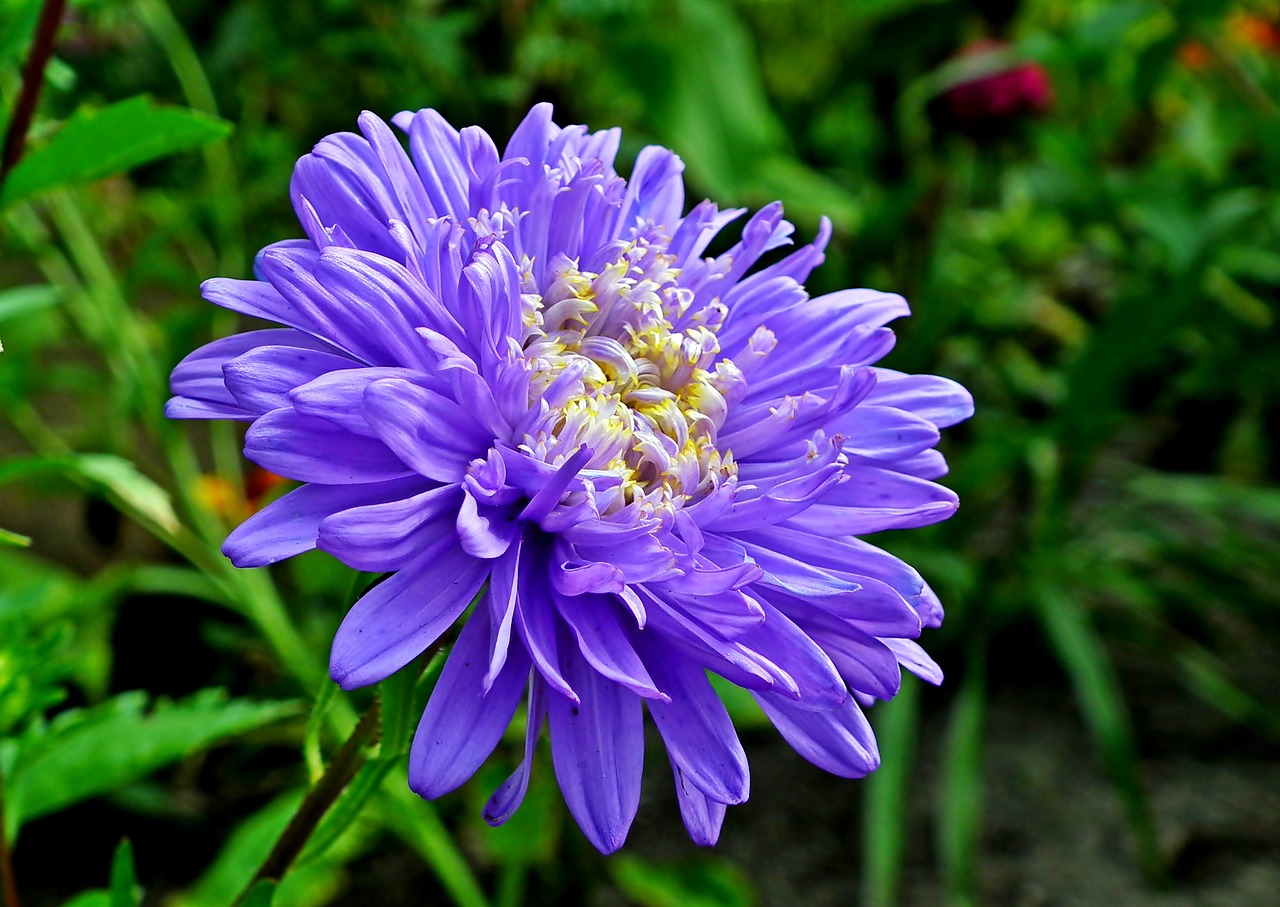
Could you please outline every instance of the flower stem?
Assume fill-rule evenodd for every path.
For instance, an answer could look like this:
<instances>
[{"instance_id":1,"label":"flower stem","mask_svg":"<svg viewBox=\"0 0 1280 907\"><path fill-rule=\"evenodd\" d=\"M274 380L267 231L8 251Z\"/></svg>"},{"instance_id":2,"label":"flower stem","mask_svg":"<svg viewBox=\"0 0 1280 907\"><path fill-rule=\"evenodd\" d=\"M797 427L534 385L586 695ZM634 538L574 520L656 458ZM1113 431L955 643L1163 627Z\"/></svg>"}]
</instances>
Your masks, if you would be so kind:
<instances>
[{"instance_id":1,"label":"flower stem","mask_svg":"<svg viewBox=\"0 0 1280 907\"><path fill-rule=\"evenodd\" d=\"M19 160L24 152L25 142L44 81L44 71L52 54L54 40L65 10L66 0L45 0L40 13L31 49L23 69L21 90L5 136L2 156L0 160L0 185Z\"/></svg>"},{"instance_id":2,"label":"flower stem","mask_svg":"<svg viewBox=\"0 0 1280 907\"><path fill-rule=\"evenodd\" d=\"M280 880L301 852L321 820L367 759L366 746L377 738L380 728L380 700L375 700L336 755L320 779L310 790L271 851L235 903L241 904L255 885L265 879Z\"/></svg>"}]
</instances>

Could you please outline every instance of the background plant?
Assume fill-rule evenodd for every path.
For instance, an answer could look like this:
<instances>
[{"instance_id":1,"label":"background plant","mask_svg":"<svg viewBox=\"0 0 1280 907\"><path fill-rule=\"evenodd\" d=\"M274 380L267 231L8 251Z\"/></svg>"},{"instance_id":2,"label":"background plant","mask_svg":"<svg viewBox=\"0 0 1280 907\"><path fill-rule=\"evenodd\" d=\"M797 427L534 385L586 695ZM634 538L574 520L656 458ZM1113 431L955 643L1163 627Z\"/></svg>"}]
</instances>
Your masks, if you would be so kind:
<instances>
[{"instance_id":1,"label":"background plant","mask_svg":"<svg viewBox=\"0 0 1280 907\"><path fill-rule=\"evenodd\" d=\"M1144 785L1145 744L1128 689L1140 674L1220 714L1273 759L1280 725L1274 694L1280 625L1273 566L1280 556L1276 295L1280 282L1280 35L1277 4L1197 0L874 0L856 3L767 0L436 2L74 1L59 32L23 157L0 185L0 526L0 779L7 850L24 903L136 904L135 885L174 905L392 903L394 886L363 890L380 867L428 866L415 885L464 906L626 898L638 904L786 902L786 893L752 889L756 868L713 853L599 859L582 847L543 784L510 827L491 832L474 820L477 805L421 804L395 772L436 665L384 683L374 724L352 737L369 698L334 693L323 677L329 638L344 608L368 580L316 554L274 572L234 570L217 551L228 527L279 489L244 467L234 429L169 426L160 416L169 366L200 341L231 332L235 320L196 299L201 276L247 276L253 250L296 229L284 192L292 162L323 134L352 127L356 113L428 106L505 135L533 100L555 100L559 121L624 126L623 160L650 141L677 149L696 193L754 207L780 197L804 236L828 213L836 235L812 292L862 284L904 292L916 312L890 365L952 376L973 390L979 414L945 443L963 510L950 524L887 543L921 566L951 611L929 644L950 672L943 692L914 688L876 711L886 766L863 786L859 881L864 904L896 904L918 835L932 835L930 861L951 904L981 900L987 705L1019 665L1037 661L1069 691L1127 815L1133 856L1153 886L1177 881ZM997 67L1041 66L1053 98L1038 108L977 122L958 117L949 92ZM80 894L33 868L53 851L41 830L62 814L99 821L98 855L66 884L109 886ZM0 0L0 113L11 124L42 3ZM918 759L940 747L945 755L924 826L909 811ZM302 841L284 832L301 807L341 781L345 792ZM978 39L1007 42L998 61L959 51ZM263 884L249 885L283 834L293 853L269 863ZM195 844L178 860L163 841L182 829Z\"/></svg>"}]
</instances>

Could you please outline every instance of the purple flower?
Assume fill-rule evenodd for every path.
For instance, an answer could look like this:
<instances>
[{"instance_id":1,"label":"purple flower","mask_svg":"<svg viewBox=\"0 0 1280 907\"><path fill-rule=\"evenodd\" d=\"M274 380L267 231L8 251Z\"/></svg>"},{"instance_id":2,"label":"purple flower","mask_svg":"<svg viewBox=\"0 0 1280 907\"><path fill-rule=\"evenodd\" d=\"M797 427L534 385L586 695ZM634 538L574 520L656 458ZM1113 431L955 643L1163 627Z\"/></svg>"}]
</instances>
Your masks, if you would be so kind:
<instances>
[{"instance_id":1,"label":"purple flower","mask_svg":"<svg viewBox=\"0 0 1280 907\"><path fill-rule=\"evenodd\" d=\"M751 274L760 256L789 243L792 228L774 203L747 220L740 242L716 258L703 253L723 226L744 213L701 202L685 215L681 159L660 146L642 149L628 182L613 170L620 132L557 127L546 104L533 107L502 153L479 127L455 130L433 109L395 116L409 148L374 114L360 117L361 133L328 136L297 164L290 191L307 239L278 242L259 253L256 280L209 279L202 290L211 303L287 326L219 339L185 358L173 372L170 417L248 420L245 455L265 469L304 483L236 528L222 549L240 567L267 565L317 546L355 569L392 574L354 604L334 637L330 673L346 689L381 681L438 641L474 601L413 739L408 782L422 797L436 798L466 782L489 755L527 695L528 733L523 764L490 799L484 816L497 825L521 804L543 719L549 723L554 770L570 810L594 846L607 853L621 847L638 807L643 757L643 703L665 743L685 824L698 843L715 842L727 807L747 800L750 776L742 747L707 672L749 690L784 737L807 760L842 777L860 777L878 766L877 744L859 705L896 694L902 666L936 684L941 672L913 639L943 618L936 597L914 569L857 536L942 521L957 509L955 494L932 481L946 473L937 431L971 415L970 395L953 381L872 367L894 344L886 323L909 312L898 295L853 289L810 300L801 283L822 260L829 223L814 242Z\"/></svg>"}]
</instances>

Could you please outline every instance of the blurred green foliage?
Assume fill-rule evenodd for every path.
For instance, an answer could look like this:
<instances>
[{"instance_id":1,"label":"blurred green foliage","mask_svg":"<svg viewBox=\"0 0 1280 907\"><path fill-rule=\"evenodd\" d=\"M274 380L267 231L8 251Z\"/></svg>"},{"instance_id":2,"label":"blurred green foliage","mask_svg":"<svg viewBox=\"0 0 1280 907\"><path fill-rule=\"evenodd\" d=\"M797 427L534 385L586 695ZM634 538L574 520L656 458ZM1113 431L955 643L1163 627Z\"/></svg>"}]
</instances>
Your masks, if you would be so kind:
<instances>
[{"instance_id":1,"label":"blurred green foliage","mask_svg":"<svg viewBox=\"0 0 1280 907\"><path fill-rule=\"evenodd\" d=\"M973 390L979 413L944 440L963 510L947 525L881 540L923 569L949 608L947 623L926 642L953 671L943 694L914 688L875 712L886 764L867 784L861 877L865 905L894 905L899 897L922 712L947 709L944 775L936 793L937 864L949 904L977 900L986 701L1017 653L998 645L1012 633L1052 651L1126 809L1140 861L1154 883L1167 867L1144 794L1138 738L1115 659L1135 658L1261 739L1280 740L1280 709L1245 666L1280 650L1280 441L1280 376L1276 313L1280 284L1280 3L1227 0L481 0L320 0L306 5L247 0L84 0L72 4L50 67L28 153L0 193L0 484L0 622L0 771L10 845L21 820L94 796L175 822L185 815L168 765L218 760L230 737L251 781L218 792L236 803L199 866L163 889L169 904L230 905L330 761L367 700L322 695L309 727L286 719L323 684L324 652L343 609L364 580L319 555L297 559L276 575L231 569L217 552L222 537L253 505L231 426L178 430L161 419L167 369L198 342L232 331L236 319L197 300L201 277L248 275L253 249L299 232L285 194L292 162L323 134L352 128L358 112L436 106L449 120L506 135L534 100L554 100L559 121L624 127L623 161L654 141L683 155L692 196L754 207L780 197L804 237L829 215L836 233L812 293L868 284L905 293L915 308L890 366L949 375ZM425 684L382 690L385 731L292 874L248 892L243 904L319 905L337 898L357 861L375 859L392 838L431 867L444 894L460 905L522 904L537 880L545 901L607 891L640 905L752 903L750 874L714 858L659 865L628 857L604 865L574 849L545 771L518 819L498 833L450 806L440 815L395 780ZM200 678L196 686L234 685L166 703L119 685L122 656L111 627L127 601L151 595L182 609L201 601L227 619L204 624L202 643L238 669ZM40 2L0 0L0 117L9 117ZM78 548L55 515L102 501L154 541ZM1044 80L1038 103L976 110L955 92L988 76L1030 67ZM148 883L148 840L138 840L141 876L128 844L77 904L129 904ZM469 788L477 802L503 773L495 766ZM751 706L729 701L739 723L759 721ZM269 756L282 742L292 758L284 771ZM158 692L166 678L142 671L140 684Z\"/></svg>"}]
</instances>

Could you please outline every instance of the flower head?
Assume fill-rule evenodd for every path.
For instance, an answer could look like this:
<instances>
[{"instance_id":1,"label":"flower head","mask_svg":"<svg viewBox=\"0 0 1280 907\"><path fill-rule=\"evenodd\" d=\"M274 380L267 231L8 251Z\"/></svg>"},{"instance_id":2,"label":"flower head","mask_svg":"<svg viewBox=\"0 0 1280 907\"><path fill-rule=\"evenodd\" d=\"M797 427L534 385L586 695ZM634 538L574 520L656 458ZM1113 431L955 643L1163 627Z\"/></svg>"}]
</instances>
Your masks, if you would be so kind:
<instances>
[{"instance_id":1,"label":"flower head","mask_svg":"<svg viewBox=\"0 0 1280 907\"><path fill-rule=\"evenodd\" d=\"M935 122L975 138L987 137L1028 116L1040 114L1049 108L1053 100L1053 90L1047 71L1036 62L1020 62L1007 42L985 39L966 44L957 54L955 64L961 69L957 79L929 107Z\"/></svg>"},{"instance_id":2,"label":"flower head","mask_svg":"<svg viewBox=\"0 0 1280 907\"><path fill-rule=\"evenodd\" d=\"M745 801L749 785L745 754L707 672L750 690L784 737L809 761L846 778L864 775L879 764L875 740L858 704L895 695L902 666L936 683L941 673L913 639L943 618L937 599L914 569L857 536L944 520L958 506L954 494L933 481L945 473L937 431L971 414L970 396L952 381L873 367L894 343L886 322L908 313L901 297L863 289L810 299L801 284L823 257L829 224L814 242L752 273L761 256L788 243L792 228L776 203L747 219L739 243L715 258L703 254L720 229L744 213L702 202L685 214L681 159L659 146L641 150L629 181L613 170L620 132L555 126L549 105L534 106L502 153L479 127L455 130L432 109L395 117L409 149L372 113L360 117L361 133L328 136L297 164L290 191L307 239L278 242L258 255L256 280L209 279L202 290L210 302L286 326L214 340L174 369L169 416L248 420L245 454L265 470L305 483L245 521L223 548L238 566L262 566L318 546L356 569L392 574L354 604L333 639L331 676L347 689L383 680L436 642L477 601L458 634L412 743L408 782L422 797L438 797L465 782L487 758L527 695L528 737L523 764L489 801L485 818L501 823L520 805L543 720L549 723L554 770L570 810L590 840L606 853L622 845L639 802L645 707L666 745L687 830L700 843L715 842L727 806Z\"/></svg>"}]
</instances>

